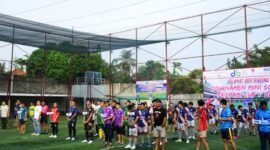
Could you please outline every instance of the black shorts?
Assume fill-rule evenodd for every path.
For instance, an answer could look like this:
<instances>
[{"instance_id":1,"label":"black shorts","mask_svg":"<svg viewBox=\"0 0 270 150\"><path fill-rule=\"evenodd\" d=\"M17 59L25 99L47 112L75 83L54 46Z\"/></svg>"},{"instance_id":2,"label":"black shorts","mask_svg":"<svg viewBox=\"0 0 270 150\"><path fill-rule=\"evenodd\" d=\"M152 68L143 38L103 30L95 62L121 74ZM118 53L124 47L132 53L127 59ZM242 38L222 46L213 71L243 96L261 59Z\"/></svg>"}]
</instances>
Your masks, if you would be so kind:
<instances>
[{"instance_id":1,"label":"black shorts","mask_svg":"<svg viewBox=\"0 0 270 150\"><path fill-rule=\"evenodd\" d=\"M19 121L21 126L22 125L23 125L27 122L23 119L20 119Z\"/></svg>"},{"instance_id":2,"label":"black shorts","mask_svg":"<svg viewBox=\"0 0 270 150\"><path fill-rule=\"evenodd\" d=\"M174 124L173 119L174 118L169 118L168 120L168 124L171 125L173 125Z\"/></svg>"},{"instance_id":3,"label":"black shorts","mask_svg":"<svg viewBox=\"0 0 270 150\"><path fill-rule=\"evenodd\" d=\"M44 123L48 123L48 119L46 114L41 114L40 124L41 122L41 124Z\"/></svg>"},{"instance_id":4,"label":"black shorts","mask_svg":"<svg viewBox=\"0 0 270 150\"><path fill-rule=\"evenodd\" d=\"M221 129L221 135L222 139L232 140L233 138L233 133L231 128L227 128L229 129Z\"/></svg>"},{"instance_id":5,"label":"black shorts","mask_svg":"<svg viewBox=\"0 0 270 150\"><path fill-rule=\"evenodd\" d=\"M85 124L84 125L84 129L87 130L92 130L93 124L94 123L90 122Z\"/></svg>"},{"instance_id":6,"label":"black shorts","mask_svg":"<svg viewBox=\"0 0 270 150\"><path fill-rule=\"evenodd\" d=\"M116 126L115 129L116 129L116 133L119 134L124 135L125 133L125 128L123 127Z\"/></svg>"}]
</instances>

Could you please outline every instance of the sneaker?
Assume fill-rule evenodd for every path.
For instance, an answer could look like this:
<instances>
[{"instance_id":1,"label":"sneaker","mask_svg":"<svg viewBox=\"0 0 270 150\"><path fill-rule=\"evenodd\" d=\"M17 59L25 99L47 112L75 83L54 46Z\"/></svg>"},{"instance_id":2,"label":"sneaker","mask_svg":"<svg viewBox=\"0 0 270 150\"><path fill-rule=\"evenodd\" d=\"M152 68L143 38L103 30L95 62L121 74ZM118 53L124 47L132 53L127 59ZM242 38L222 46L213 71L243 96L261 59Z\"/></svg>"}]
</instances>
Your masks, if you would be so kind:
<instances>
[{"instance_id":1,"label":"sneaker","mask_svg":"<svg viewBox=\"0 0 270 150\"><path fill-rule=\"evenodd\" d=\"M192 139L195 140L196 139L195 136L192 136Z\"/></svg>"},{"instance_id":2,"label":"sneaker","mask_svg":"<svg viewBox=\"0 0 270 150\"><path fill-rule=\"evenodd\" d=\"M53 138L57 138L57 135L54 135Z\"/></svg>"},{"instance_id":3,"label":"sneaker","mask_svg":"<svg viewBox=\"0 0 270 150\"><path fill-rule=\"evenodd\" d=\"M69 138L66 138L66 140L71 140L71 137L67 137Z\"/></svg>"},{"instance_id":4,"label":"sneaker","mask_svg":"<svg viewBox=\"0 0 270 150\"><path fill-rule=\"evenodd\" d=\"M74 141L75 140L74 136L72 139L71 137L71 141Z\"/></svg>"},{"instance_id":5,"label":"sneaker","mask_svg":"<svg viewBox=\"0 0 270 150\"><path fill-rule=\"evenodd\" d=\"M233 139L236 140L240 138L238 136L234 136Z\"/></svg>"},{"instance_id":6,"label":"sneaker","mask_svg":"<svg viewBox=\"0 0 270 150\"><path fill-rule=\"evenodd\" d=\"M188 139L191 139L193 137L189 136Z\"/></svg>"},{"instance_id":7,"label":"sneaker","mask_svg":"<svg viewBox=\"0 0 270 150\"><path fill-rule=\"evenodd\" d=\"M49 138L53 138L54 136L55 135L50 135Z\"/></svg>"},{"instance_id":8,"label":"sneaker","mask_svg":"<svg viewBox=\"0 0 270 150\"><path fill-rule=\"evenodd\" d=\"M38 136L41 134L38 133L34 135Z\"/></svg>"},{"instance_id":9,"label":"sneaker","mask_svg":"<svg viewBox=\"0 0 270 150\"><path fill-rule=\"evenodd\" d=\"M160 142L160 145L162 145L162 142Z\"/></svg>"},{"instance_id":10,"label":"sneaker","mask_svg":"<svg viewBox=\"0 0 270 150\"><path fill-rule=\"evenodd\" d=\"M150 148L151 148L151 144L148 144L147 147Z\"/></svg>"},{"instance_id":11,"label":"sneaker","mask_svg":"<svg viewBox=\"0 0 270 150\"><path fill-rule=\"evenodd\" d=\"M155 141L151 143L154 145L155 143Z\"/></svg>"},{"instance_id":12,"label":"sneaker","mask_svg":"<svg viewBox=\"0 0 270 150\"><path fill-rule=\"evenodd\" d=\"M84 143L88 142L86 139L80 142Z\"/></svg>"},{"instance_id":13,"label":"sneaker","mask_svg":"<svg viewBox=\"0 0 270 150\"><path fill-rule=\"evenodd\" d=\"M180 143L183 141L180 139L179 139L174 142Z\"/></svg>"},{"instance_id":14,"label":"sneaker","mask_svg":"<svg viewBox=\"0 0 270 150\"><path fill-rule=\"evenodd\" d=\"M97 132L94 136L96 136L94 137L98 136Z\"/></svg>"},{"instance_id":15,"label":"sneaker","mask_svg":"<svg viewBox=\"0 0 270 150\"><path fill-rule=\"evenodd\" d=\"M92 144L93 142L91 139L88 143L88 144Z\"/></svg>"},{"instance_id":16,"label":"sneaker","mask_svg":"<svg viewBox=\"0 0 270 150\"><path fill-rule=\"evenodd\" d=\"M132 146L128 144L125 148L126 149L130 149L131 147Z\"/></svg>"},{"instance_id":17,"label":"sneaker","mask_svg":"<svg viewBox=\"0 0 270 150\"><path fill-rule=\"evenodd\" d=\"M135 150L136 148L136 146L134 144L131 148L131 150Z\"/></svg>"},{"instance_id":18,"label":"sneaker","mask_svg":"<svg viewBox=\"0 0 270 150\"><path fill-rule=\"evenodd\" d=\"M187 144L191 142L189 141L188 139L186 142Z\"/></svg>"},{"instance_id":19,"label":"sneaker","mask_svg":"<svg viewBox=\"0 0 270 150\"><path fill-rule=\"evenodd\" d=\"M142 143L138 146L143 147L144 147L144 144Z\"/></svg>"},{"instance_id":20,"label":"sneaker","mask_svg":"<svg viewBox=\"0 0 270 150\"><path fill-rule=\"evenodd\" d=\"M37 134L35 133L30 134L33 136Z\"/></svg>"}]
</instances>

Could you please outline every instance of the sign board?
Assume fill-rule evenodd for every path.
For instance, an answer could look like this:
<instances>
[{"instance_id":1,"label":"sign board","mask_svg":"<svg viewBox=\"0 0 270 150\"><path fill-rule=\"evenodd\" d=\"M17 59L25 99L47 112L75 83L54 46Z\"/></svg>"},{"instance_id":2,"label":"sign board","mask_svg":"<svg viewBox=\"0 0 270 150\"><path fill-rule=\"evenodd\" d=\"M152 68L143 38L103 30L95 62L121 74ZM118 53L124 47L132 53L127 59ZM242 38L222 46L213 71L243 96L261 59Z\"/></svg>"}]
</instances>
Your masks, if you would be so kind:
<instances>
[{"instance_id":1,"label":"sign board","mask_svg":"<svg viewBox=\"0 0 270 150\"><path fill-rule=\"evenodd\" d=\"M162 99L166 99L167 88L167 84L166 80L155 80L153 81L137 81L136 84L136 90L137 98L141 100L149 100L157 98Z\"/></svg>"},{"instance_id":2,"label":"sign board","mask_svg":"<svg viewBox=\"0 0 270 150\"><path fill-rule=\"evenodd\" d=\"M250 68L230 70L215 71L203 72L204 97L225 98L237 99L256 98L269 98L270 96L270 67L263 67L259 68Z\"/></svg>"}]
</instances>

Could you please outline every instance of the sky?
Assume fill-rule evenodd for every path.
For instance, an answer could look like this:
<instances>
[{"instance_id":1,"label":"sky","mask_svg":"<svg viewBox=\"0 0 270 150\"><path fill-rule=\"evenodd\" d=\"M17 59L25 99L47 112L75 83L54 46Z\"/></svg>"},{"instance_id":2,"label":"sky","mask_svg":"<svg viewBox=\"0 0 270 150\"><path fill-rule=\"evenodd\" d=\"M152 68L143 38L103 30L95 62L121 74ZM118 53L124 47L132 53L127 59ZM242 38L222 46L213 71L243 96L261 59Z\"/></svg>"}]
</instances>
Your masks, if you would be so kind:
<instances>
[{"instance_id":1,"label":"sky","mask_svg":"<svg viewBox=\"0 0 270 150\"><path fill-rule=\"evenodd\" d=\"M81 31L105 35L111 33L114 37L135 38L135 30L123 33L113 34L117 32L166 21L228 8L261 1L263 0L22 0L0 0L0 13L39 22L76 30ZM181 52L176 54L177 51L182 49L195 39L189 39L170 42L168 46L168 55L171 59L169 65L169 70L172 71L172 62L181 62L183 67L183 75L192 69L201 68L201 58L176 60L178 58L201 56L201 39L196 41ZM205 54L208 55L219 53L226 53L238 51L245 48L245 41L244 32L234 33L210 37L236 46L238 49L217 42L210 39L205 39ZM178 38L195 35L193 33L187 32L177 27L185 27L196 32L200 32L200 17L188 20L172 22L168 27L168 38ZM141 65L148 60L160 60L165 58L165 43L150 45L140 47L138 53L138 61ZM139 39L147 39L151 40L158 39L164 39L164 26L158 26L151 27L138 30L138 35ZM234 15L231 21L225 22L213 31L208 32L213 33L227 29L230 30L244 27L243 10ZM269 13L252 10L248 10L248 16L249 26L266 24L270 22ZM205 58L206 70L213 70L227 62L227 58L240 55L237 54L223 56L211 57ZM235 10L207 16L204 19L206 31L214 26L220 21L232 14ZM249 48L268 37L270 30L267 28L249 32ZM19 45L14 48L14 58L22 57L29 54L37 48ZM11 45L0 49L0 60L11 60ZM117 58L122 50L113 51L112 58ZM109 59L109 53L106 52L101 55L107 62ZM263 5L262 8L269 10L270 5ZM160 56L160 57L145 52L145 50ZM0 47L8 43L0 42ZM266 42L260 46L266 46L270 44ZM7 69L10 68L7 62ZM130 48L135 52L134 48ZM241 62L243 57L240 57Z\"/></svg>"}]
</instances>

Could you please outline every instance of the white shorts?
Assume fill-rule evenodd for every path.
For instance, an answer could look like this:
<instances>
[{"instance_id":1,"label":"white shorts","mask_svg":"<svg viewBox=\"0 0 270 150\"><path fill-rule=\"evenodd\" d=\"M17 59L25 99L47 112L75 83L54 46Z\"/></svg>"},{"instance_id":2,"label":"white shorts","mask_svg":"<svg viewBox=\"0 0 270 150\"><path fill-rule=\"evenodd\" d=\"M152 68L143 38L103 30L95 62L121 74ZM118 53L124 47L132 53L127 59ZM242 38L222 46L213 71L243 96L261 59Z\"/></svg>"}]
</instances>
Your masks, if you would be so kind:
<instances>
[{"instance_id":1,"label":"white shorts","mask_svg":"<svg viewBox=\"0 0 270 150\"><path fill-rule=\"evenodd\" d=\"M240 122L239 124L239 128L243 128L244 126L245 130L247 128L247 124L243 122Z\"/></svg>"},{"instance_id":2,"label":"white shorts","mask_svg":"<svg viewBox=\"0 0 270 150\"><path fill-rule=\"evenodd\" d=\"M158 137L165 138L166 136L166 129L164 128L160 129L162 130L155 128L153 130L153 135L156 139Z\"/></svg>"},{"instance_id":3,"label":"white shorts","mask_svg":"<svg viewBox=\"0 0 270 150\"><path fill-rule=\"evenodd\" d=\"M251 123L252 126L255 126L255 119L251 119L250 123Z\"/></svg>"},{"instance_id":4,"label":"white shorts","mask_svg":"<svg viewBox=\"0 0 270 150\"><path fill-rule=\"evenodd\" d=\"M148 133L149 131L149 126L145 126L143 127L138 127L138 132L141 133Z\"/></svg>"},{"instance_id":5,"label":"white shorts","mask_svg":"<svg viewBox=\"0 0 270 150\"><path fill-rule=\"evenodd\" d=\"M194 127L195 125L195 120L191 120L193 121L187 121L188 127Z\"/></svg>"},{"instance_id":6,"label":"white shorts","mask_svg":"<svg viewBox=\"0 0 270 150\"><path fill-rule=\"evenodd\" d=\"M233 122L233 128L236 129L237 127L237 123L235 122Z\"/></svg>"},{"instance_id":7,"label":"white shorts","mask_svg":"<svg viewBox=\"0 0 270 150\"><path fill-rule=\"evenodd\" d=\"M129 127L129 136L136 136L134 137L138 136L138 127L136 126L133 128Z\"/></svg>"},{"instance_id":8,"label":"white shorts","mask_svg":"<svg viewBox=\"0 0 270 150\"><path fill-rule=\"evenodd\" d=\"M186 130L186 127L184 123L179 123L178 121L177 125L177 129L180 130Z\"/></svg>"},{"instance_id":9,"label":"white shorts","mask_svg":"<svg viewBox=\"0 0 270 150\"><path fill-rule=\"evenodd\" d=\"M212 124L216 124L216 119L214 118L210 119L209 120L209 124L211 125Z\"/></svg>"}]
</instances>

